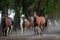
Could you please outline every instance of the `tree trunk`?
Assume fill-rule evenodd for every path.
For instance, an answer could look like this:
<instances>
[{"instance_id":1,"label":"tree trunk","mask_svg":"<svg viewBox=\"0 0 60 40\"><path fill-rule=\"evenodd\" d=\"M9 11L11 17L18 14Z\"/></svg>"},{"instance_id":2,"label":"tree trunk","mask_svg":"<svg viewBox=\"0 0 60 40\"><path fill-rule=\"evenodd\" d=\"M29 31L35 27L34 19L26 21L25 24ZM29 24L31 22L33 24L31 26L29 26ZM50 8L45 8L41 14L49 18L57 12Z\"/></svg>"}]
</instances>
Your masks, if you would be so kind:
<instances>
[{"instance_id":1,"label":"tree trunk","mask_svg":"<svg viewBox=\"0 0 60 40\"><path fill-rule=\"evenodd\" d=\"M15 11L14 22L14 27L15 31L17 28L19 31L20 27L20 7L18 5L17 0L15 0L14 5L15 3L15 9L14 7Z\"/></svg>"},{"instance_id":2,"label":"tree trunk","mask_svg":"<svg viewBox=\"0 0 60 40\"><path fill-rule=\"evenodd\" d=\"M25 14L26 19L28 17L27 10L27 5L25 4L25 0L22 1L23 10L23 14Z\"/></svg>"},{"instance_id":3,"label":"tree trunk","mask_svg":"<svg viewBox=\"0 0 60 40\"><path fill-rule=\"evenodd\" d=\"M41 5L41 0L39 0L37 4L37 8L38 16L41 16L42 12L41 14L41 8L42 10Z\"/></svg>"}]
</instances>

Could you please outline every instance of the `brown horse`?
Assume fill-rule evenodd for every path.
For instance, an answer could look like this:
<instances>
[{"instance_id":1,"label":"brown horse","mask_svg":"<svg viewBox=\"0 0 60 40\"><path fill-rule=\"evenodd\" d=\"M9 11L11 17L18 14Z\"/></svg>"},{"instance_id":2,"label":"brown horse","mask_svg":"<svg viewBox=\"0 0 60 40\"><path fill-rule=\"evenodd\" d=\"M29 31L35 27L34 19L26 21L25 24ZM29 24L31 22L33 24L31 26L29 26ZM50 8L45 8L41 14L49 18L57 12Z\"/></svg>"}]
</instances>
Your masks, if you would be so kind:
<instances>
[{"instance_id":1,"label":"brown horse","mask_svg":"<svg viewBox=\"0 0 60 40\"><path fill-rule=\"evenodd\" d=\"M23 27L23 30L25 30L30 26L30 22L24 17L23 18L23 25L22 23Z\"/></svg>"},{"instance_id":2,"label":"brown horse","mask_svg":"<svg viewBox=\"0 0 60 40\"><path fill-rule=\"evenodd\" d=\"M33 22L30 17L28 17L28 21L24 16L23 19L23 30L27 30L27 28L31 28L33 26Z\"/></svg>"},{"instance_id":3,"label":"brown horse","mask_svg":"<svg viewBox=\"0 0 60 40\"><path fill-rule=\"evenodd\" d=\"M30 22L30 26L32 29L34 25L34 21L29 15L28 20Z\"/></svg>"},{"instance_id":4,"label":"brown horse","mask_svg":"<svg viewBox=\"0 0 60 40\"><path fill-rule=\"evenodd\" d=\"M34 20L35 32L39 33L37 32L39 31L37 31L39 27L43 33L44 30L46 21L45 18L46 17L40 16L41 17L37 16L37 12L34 12Z\"/></svg>"},{"instance_id":5,"label":"brown horse","mask_svg":"<svg viewBox=\"0 0 60 40\"><path fill-rule=\"evenodd\" d=\"M2 13L2 27L3 33L6 37L8 34L10 30L11 32L12 26L13 28L12 24L12 20L8 17L6 15L3 11Z\"/></svg>"}]
</instances>

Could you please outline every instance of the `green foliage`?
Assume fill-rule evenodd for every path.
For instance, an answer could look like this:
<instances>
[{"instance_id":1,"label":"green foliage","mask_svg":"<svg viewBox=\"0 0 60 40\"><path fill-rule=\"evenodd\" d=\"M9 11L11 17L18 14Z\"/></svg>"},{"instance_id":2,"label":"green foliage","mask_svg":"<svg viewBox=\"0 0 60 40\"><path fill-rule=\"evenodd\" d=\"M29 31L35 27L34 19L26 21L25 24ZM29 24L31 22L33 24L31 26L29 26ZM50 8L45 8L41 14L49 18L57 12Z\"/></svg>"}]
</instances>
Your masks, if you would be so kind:
<instances>
[{"instance_id":1,"label":"green foliage","mask_svg":"<svg viewBox=\"0 0 60 40\"><path fill-rule=\"evenodd\" d=\"M24 14L23 13L22 11L23 7L21 7L20 11L20 15Z\"/></svg>"},{"instance_id":2,"label":"green foliage","mask_svg":"<svg viewBox=\"0 0 60 40\"><path fill-rule=\"evenodd\" d=\"M24 5L29 7L33 2L33 0L24 0L23 3L24 1Z\"/></svg>"},{"instance_id":3,"label":"green foliage","mask_svg":"<svg viewBox=\"0 0 60 40\"><path fill-rule=\"evenodd\" d=\"M1 2L0 0L0 4L2 7L7 6L13 6L14 4L13 5L13 0L2 0Z\"/></svg>"},{"instance_id":4,"label":"green foliage","mask_svg":"<svg viewBox=\"0 0 60 40\"><path fill-rule=\"evenodd\" d=\"M60 14L59 10L60 12L60 5L55 3L57 2L55 1L59 1L57 0L49 0L48 4L46 5L48 6L44 6L47 1L48 0L41 0L43 1L39 0L23 0L23 3L22 0L0 0L0 4L1 6L0 7L7 6L10 7L14 7L14 1L19 1L17 3L17 7L21 7L19 8L20 10L20 14L22 14L23 7L22 9L23 6L22 5L24 2L24 6L26 9L26 13L28 9L29 10L32 11L33 9L38 7L38 3L40 2L37 1L41 1L40 4L41 4L40 7L44 9L44 12L46 15L51 14L55 12L58 13L59 12ZM1 9L2 8L0 8L0 9ZM57 15L57 14L56 13L56 15Z\"/></svg>"},{"instance_id":5,"label":"green foliage","mask_svg":"<svg viewBox=\"0 0 60 40\"><path fill-rule=\"evenodd\" d=\"M44 9L45 9L44 12L48 14L54 12L55 9L56 11L55 3L56 5L56 1L55 0L51 0L48 2L48 6L45 6Z\"/></svg>"}]
</instances>

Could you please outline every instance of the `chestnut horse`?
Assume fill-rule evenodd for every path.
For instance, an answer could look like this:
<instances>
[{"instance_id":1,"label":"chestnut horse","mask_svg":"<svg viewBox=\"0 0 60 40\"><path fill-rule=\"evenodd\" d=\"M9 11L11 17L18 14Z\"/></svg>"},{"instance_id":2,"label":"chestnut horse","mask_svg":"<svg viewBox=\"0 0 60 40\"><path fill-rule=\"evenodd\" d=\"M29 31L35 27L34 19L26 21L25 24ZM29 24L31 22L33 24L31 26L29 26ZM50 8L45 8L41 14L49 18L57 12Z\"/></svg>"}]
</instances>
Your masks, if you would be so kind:
<instances>
[{"instance_id":1,"label":"chestnut horse","mask_svg":"<svg viewBox=\"0 0 60 40\"><path fill-rule=\"evenodd\" d=\"M33 17L30 17L29 15L28 20L30 23L30 27L33 28L34 24L34 22Z\"/></svg>"},{"instance_id":2,"label":"chestnut horse","mask_svg":"<svg viewBox=\"0 0 60 40\"><path fill-rule=\"evenodd\" d=\"M30 25L30 23L24 16L23 19L23 25L22 23L23 27L23 31L27 29Z\"/></svg>"},{"instance_id":3,"label":"chestnut horse","mask_svg":"<svg viewBox=\"0 0 60 40\"><path fill-rule=\"evenodd\" d=\"M38 35L38 28L40 28L41 32L41 34L44 30L46 23L45 25L46 21L45 17L41 16L39 17L37 14L37 12L34 12L34 22L35 30L34 30L36 34L36 31Z\"/></svg>"},{"instance_id":4,"label":"chestnut horse","mask_svg":"<svg viewBox=\"0 0 60 40\"><path fill-rule=\"evenodd\" d=\"M7 17L5 13L3 11L2 13L2 28L4 36L8 36L9 32L11 32L11 31L13 27L12 24L13 26L11 18Z\"/></svg>"},{"instance_id":5,"label":"chestnut horse","mask_svg":"<svg viewBox=\"0 0 60 40\"><path fill-rule=\"evenodd\" d=\"M31 17L28 17L28 21L24 16L23 18L23 30L27 30L27 28L31 28L33 25L33 20L32 22Z\"/></svg>"}]
</instances>

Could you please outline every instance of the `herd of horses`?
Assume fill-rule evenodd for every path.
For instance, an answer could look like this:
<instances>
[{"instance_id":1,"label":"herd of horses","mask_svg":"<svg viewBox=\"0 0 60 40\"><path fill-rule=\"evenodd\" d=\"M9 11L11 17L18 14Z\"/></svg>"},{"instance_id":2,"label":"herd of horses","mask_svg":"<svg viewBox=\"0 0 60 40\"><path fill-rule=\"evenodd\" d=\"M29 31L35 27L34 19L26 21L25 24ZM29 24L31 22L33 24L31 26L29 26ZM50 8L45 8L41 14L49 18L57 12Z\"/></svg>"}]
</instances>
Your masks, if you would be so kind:
<instances>
[{"instance_id":1,"label":"herd of horses","mask_svg":"<svg viewBox=\"0 0 60 40\"><path fill-rule=\"evenodd\" d=\"M34 19L33 21L29 15L28 19L27 21L25 16L23 16L23 21L22 25L23 27L23 31L25 31L29 28L32 27L30 28L34 28L34 34L36 34L36 31L38 35L38 28L40 28L41 32L42 33L43 33L47 26L47 19L43 16L39 16L38 17L37 12L33 12L33 19ZM5 14L7 13L2 12L2 28L4 36L6 36L12 31L13 25L13 20L12 22L11 18L10 18Z\"/></svg>"}]
</instances>

